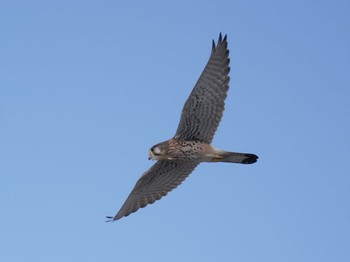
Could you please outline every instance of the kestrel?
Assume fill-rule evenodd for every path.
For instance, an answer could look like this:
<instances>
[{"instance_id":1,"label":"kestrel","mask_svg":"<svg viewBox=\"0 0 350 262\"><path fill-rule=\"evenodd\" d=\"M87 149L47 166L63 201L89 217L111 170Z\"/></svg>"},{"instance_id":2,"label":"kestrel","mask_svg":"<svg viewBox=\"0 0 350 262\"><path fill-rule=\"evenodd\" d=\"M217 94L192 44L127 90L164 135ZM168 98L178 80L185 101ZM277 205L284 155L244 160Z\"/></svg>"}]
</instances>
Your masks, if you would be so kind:
<instances>
[{"instance_id":1,"label":"kestrel","mask_svg":"<svg viewBox=\"0 0 350 262\"><path fill-rule=\"evenodd\" d=\"M251 164L257 162L258 156L253 154L229 152L221 150L212 146L211 143L223 114L225 97L226 99L230 79L228 75L230 70L229 63L229 51L227 47L227 36L222 38L221 32L216 46L213 39L211 55L208 62L192 91L183 108L179 125L174 137L164 142L157 144L150 149L149 154L149 159L158 160L149 170L144 173L138 181L125 202L117 214L113 217L106 217L112 221L117 220L134 212L160 199L183 182L196 167L202 162L227 162L234 163Z\"/></svg>"}]
</instances>

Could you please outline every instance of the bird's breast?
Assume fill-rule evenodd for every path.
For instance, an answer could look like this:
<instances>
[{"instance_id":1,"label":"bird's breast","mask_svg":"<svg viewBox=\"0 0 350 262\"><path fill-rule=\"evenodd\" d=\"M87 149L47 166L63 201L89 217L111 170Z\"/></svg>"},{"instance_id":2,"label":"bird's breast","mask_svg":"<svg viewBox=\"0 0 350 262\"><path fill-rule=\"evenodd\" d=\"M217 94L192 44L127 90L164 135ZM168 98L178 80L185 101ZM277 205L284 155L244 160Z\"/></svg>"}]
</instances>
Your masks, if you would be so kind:
<instances>
[{"instance_id":1,"label":"bird's breast","mask_svg":"<svg viewBox=\"0 0 350 262\"><path fill-rule=\"evenodd\" d=\"M175 141L174 143L170 143L169 145L168 156L169 160L171 159L179 161L201 161L202 158L207 154L211 152L211 146L207 144L201 142L193 141Z\"/></svg>"}]
</instances>

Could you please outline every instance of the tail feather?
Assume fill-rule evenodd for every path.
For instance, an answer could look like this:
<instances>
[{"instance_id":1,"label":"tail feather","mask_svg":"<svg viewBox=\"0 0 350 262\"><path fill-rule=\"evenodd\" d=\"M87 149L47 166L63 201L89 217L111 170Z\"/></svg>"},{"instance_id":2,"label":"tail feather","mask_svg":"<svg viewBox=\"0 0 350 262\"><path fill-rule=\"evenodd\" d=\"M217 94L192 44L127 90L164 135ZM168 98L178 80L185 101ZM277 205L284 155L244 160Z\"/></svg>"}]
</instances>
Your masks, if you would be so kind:
<instances>
[{"instance_id":1,"label":"tail feather","mask_svg":"<svg viewBox=\"0 0 350 262\"><path fill-rule=\"evenodd\" d=\"M224 152L219 155L219 156L212 160L215 162L227 162L234 163L251 164L256 162L258 158L258 156L254 154L243 153L229 152Z\"/></svg>"}]
</instances>

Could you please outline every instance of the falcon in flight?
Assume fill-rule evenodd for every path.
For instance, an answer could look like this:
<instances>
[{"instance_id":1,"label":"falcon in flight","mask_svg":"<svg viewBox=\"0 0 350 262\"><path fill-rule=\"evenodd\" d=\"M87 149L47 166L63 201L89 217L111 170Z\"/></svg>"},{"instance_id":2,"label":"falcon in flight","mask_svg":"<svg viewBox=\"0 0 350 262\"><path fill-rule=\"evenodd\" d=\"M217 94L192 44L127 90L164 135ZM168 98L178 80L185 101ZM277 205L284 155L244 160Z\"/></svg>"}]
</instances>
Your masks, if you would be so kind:
<instances>
[{"instance_id":1,"label":"falcon in flight","mask_svg":"<svg viewBox=\"0 0 350 262\"><path fill-rule=\"evenodd\" d=\"M149 150L149 159L158 160L149 170L145 172L137 182L127 199L117 214L113 217L106 217L111 221L115 221L136 211L160 199L183 182L196 167L202 162L223 162L249 164L255 163L259 157L254 154L229 152L213 147L211 143L222 117L224 109L224 103L229 87L230 78L228 75L230 70L229 63L229 51L227 47L227 36L222 38L221 32L217 44L213 40L211 54L208 62L192 91L183 108L179 125L176 132L175 136L169 140L155 145Z\"/></svg>"}]
</instances>

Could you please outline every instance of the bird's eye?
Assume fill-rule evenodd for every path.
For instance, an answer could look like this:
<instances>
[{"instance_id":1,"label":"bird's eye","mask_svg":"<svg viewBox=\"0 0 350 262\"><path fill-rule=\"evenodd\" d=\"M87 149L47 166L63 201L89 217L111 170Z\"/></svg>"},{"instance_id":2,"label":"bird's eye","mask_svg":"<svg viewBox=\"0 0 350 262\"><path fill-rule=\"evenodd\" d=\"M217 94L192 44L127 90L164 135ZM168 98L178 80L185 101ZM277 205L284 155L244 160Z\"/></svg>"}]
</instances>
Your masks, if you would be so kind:
<instances>
[{"instance_id":1,"label":"bird's eye","mask_svg":"<svg viewBox=\"0 0 350 262\"><path fill-rule=\"evenodd\" d=\"M153 147L152 149L151 147L151 152L155 155L160 155L160 151L158 147Z\"/></svg>"}]
</instances>

